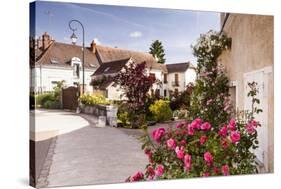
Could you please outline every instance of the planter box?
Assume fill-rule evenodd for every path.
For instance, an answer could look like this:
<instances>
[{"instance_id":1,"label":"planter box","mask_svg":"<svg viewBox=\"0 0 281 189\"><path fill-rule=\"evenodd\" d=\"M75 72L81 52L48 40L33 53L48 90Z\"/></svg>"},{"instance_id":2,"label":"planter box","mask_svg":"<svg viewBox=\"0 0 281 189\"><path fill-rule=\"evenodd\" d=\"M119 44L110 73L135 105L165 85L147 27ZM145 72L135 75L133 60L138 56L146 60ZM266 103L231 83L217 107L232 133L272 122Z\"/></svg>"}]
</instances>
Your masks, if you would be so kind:
<instances>
[{"instance_id":1,"label":"planter box","mask_svg":"<svg viewBox=\"0 0 281 189\"><path fill-rule=\"evenodd\" d=\"M92 115L98 118L99 121L100 119L100 117L105 117L106 122L105 123L106 125L111 126L117 126L117 112L118 108L114 106L110 105L88 105L80 104L79 107L81 111L81 113L83 113L87 114Z\"/></svg>"}]
</instances>

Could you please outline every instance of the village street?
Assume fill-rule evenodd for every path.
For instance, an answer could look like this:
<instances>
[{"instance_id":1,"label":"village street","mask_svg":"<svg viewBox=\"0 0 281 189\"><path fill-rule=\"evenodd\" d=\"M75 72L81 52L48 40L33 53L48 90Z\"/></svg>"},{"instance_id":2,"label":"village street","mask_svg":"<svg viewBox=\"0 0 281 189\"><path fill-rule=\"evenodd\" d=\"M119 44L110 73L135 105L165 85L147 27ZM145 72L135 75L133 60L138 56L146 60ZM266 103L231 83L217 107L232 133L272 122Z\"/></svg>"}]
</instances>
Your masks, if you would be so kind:
<instances>
[{"instance_id":1,"label":"village street","mask_svg":"<svg viewBox=\"0 0 281 189\"><path fill-rule=\"evenodd\" d=\"M42 168L37 175L38 185L44 187L79 185L106 183L113 183L124 182L127 177L133 174L138 170L142 170L148 161L141 149L141 145L135 137L119 129L111 127L106 127L100 128L96 126L94 121L91 116L78 114L70 112L54 110L36 110L35 116L36 126L36 151L47 148L46 156L38 154L36 161L42 164L36 166ZM51 142L43 142L52 139ZM42 142L46 146L40 145Z\"/></svg>"}]
</instances>

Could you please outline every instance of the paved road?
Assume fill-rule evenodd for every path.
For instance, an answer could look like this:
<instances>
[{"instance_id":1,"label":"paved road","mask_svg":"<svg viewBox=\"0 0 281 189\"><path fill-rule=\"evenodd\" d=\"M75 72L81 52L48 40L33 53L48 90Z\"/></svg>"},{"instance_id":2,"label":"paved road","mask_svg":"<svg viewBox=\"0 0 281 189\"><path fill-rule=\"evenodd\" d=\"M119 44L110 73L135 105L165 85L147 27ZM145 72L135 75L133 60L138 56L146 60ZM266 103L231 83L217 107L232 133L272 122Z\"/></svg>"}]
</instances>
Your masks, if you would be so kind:
<instances>
[{"instance_id":1,"label":"paved road","mask_svg":"<svg viewBox=\"0 0 281 189\"><path fill-rule=\"evenodd\" d=\"M46 178L40 178L41 182L45 180L48 187L61 186L80 185L124 182L125 179L139 170L143 170L147 162L147 158L141 150L140 144L135 137L130 136L116 128L108 127L100 128L95 126L95 121L86 115L80 116L74 113L59 111L41 111L36 113L36 130L41 132L56 130L56 132L51 132L56 136L56 140L51 150L51 158L48 153L47 162L50 161L50 165L48 169L43 171L47 172ZM47 135L42 135L45 140Z\"/></svg>"}]
</instances>

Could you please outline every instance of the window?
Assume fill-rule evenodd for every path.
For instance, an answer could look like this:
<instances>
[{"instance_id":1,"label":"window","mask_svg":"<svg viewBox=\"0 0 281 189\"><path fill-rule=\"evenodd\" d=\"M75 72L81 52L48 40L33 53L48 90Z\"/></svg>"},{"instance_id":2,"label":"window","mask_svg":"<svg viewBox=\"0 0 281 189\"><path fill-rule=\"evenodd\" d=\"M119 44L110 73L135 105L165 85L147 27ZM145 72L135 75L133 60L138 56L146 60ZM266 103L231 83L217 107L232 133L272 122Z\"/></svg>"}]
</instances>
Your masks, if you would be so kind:
<instances>
[{"instance_id":1,"label":"window","mask_svg":"<svg viewBox=\"0 0 281 189\"><path fill-rule=\"evenodd\" d=\"M74 67L73 70L73 75L78 78L79 78L80 72L80 65L78 64L74 64L73 67Z\"/></svg>"},{"instance_id":2,"label":"window","mask_svg":"<svg viewBox=\"0 0 281 189\"><path fill-rule=\"evenodd\" d=\"M164 89L164 97L168 96L167 95L167 91L168 90Z\"/></svg>"},{"instance_id":3,"label":"window","mask_svg":"<svg viewBox=\"0 0 281 189\"><path fill-rule=\"evenodd\" d=\"M165 72L164 77L164 82L165 84L168 83L167 78L167 74Z\"/></svg>"},{"instance_id":4,"label":"window","mask_svg":"<svg viewBox=\"0 0 281 189\"><path fill-rule=\"evenodd\" d=\"M179 76L176 72L175 77L175 81L174 85L177 86L179 86Z\"/></svg>"},{"instance_id":5,"label":"window","mask_svg":"<svg viewBox=\"0 0 281 189\"><path fill-rule=\"evenodd\" d=\"M156 78L155 73L150 73L149 75L152 77Z\"/></svg>"},{"instance_id":6,"label":"window","mask_svg":"<svg viewBox=\"0 0 281 189\"><path fill-rule=\"evenodd\" d=\"M156 97L160 97L160 89L156 89L155 94Z\"/></svg>"}]
</instances>

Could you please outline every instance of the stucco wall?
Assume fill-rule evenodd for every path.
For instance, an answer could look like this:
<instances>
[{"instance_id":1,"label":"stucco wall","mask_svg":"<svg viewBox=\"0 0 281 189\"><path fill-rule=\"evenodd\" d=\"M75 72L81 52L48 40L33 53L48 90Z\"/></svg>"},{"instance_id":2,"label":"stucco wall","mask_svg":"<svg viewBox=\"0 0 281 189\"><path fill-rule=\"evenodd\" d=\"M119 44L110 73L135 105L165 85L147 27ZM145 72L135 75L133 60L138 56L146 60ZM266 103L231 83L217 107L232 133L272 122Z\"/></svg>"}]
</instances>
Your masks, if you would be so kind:
<instances>
[{"instance_id":1,"label":"stucco wall","mask_svg":"<svg viewBox=\"0 0 281 189\"><path fill-rule=\"evenodd\" d=\"M231 49L224 52L218 59L225 67L229 79L236 84L236 105L240 110L244 109L245 101L244 103L245 88L246 84L244 80L245 73L261 72L265 73L264 78L268 78L268 82L264 82L263 88L267 90L267 95L264 99L267 103L266 117L268 125L268 147L266 157L268 160L268 171L273 173L273 128L274 110L273 81L273 16L266 16L235 14L230 14L223 30L228 36L232 38L232 42Z\"/></svg>"}]
</instances>

